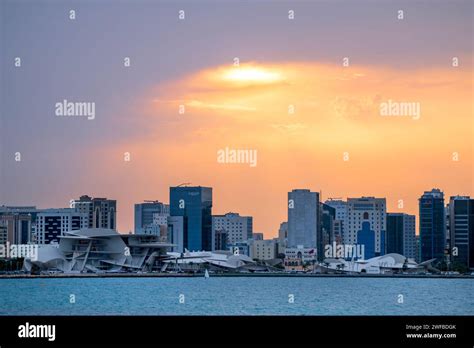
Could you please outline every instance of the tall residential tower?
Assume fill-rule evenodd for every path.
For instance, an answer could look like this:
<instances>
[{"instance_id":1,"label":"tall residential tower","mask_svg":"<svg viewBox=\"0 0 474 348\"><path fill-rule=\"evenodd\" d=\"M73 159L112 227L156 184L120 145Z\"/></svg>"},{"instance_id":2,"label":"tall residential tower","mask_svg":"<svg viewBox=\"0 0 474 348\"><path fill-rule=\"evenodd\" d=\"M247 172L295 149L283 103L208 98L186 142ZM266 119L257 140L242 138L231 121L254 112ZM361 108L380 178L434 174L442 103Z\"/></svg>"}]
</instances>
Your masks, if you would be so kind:
<instances>
[{"instance_id":1,"label":"tall residential tower","mask_svg":"<svg viewBox=\"0 0 474 348\"><path fill-rule=\"evenodd\" d=\"M386 198L362 197L360 198L348 198L347 204L348 208L347 213L347 228L344 232L344 244L355 245L363 245L365 253L364 258L367 259L386 254Z\"/></svg>"},{"instance_id":2,"label":"tall residential tower","mask_svg":"<svg viewBox=\"0 0 474 348\"><path fill-rule=\"evenodd\" d=\"M116 223L117 201L104 198L92 198L86 195L82 195L79 199L74 201L72 207L79 213L86 214L87 216L89 228L103 228L116 230Z\"/></svg>"}]
</instances>

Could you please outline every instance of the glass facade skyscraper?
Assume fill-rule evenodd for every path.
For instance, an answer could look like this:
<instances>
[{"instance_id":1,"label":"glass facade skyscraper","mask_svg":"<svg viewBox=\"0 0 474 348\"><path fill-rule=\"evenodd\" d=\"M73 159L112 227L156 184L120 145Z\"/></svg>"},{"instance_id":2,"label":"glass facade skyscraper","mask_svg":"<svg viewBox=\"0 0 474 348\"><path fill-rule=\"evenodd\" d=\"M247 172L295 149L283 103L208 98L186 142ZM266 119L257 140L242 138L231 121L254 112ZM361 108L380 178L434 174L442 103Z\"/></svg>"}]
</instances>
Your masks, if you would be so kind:
<instances>
[{"instance_id":1,"label":"glass facade skyscraper","mask_svg":"<svg viewBox=\"0 0 474 348\"><path fill-rule=\"evenodd\" d=\"M444 251L446 247L446 231L444 199L444 193L438 189L433 189L430 191L425 191L419 200L419 223L420 245L420 255L421 261L424 261L436 258L439 261L443 261L444 257Z\"/></svg>"},{"instance_id":2,"label":"glass facade skyscraper","mask_svg":"<svg viewBox=\"0 0 474 348\"><path fill-rule=\"evenodd\" d=\"M387 253L397 253L403 255L403 214L399 213L387 213Z\"/></svg>"},{"instance_id":3,"label":"glass facade skyscraper","mask_svg":"<svg viewBox=\"0 0 474 348\"><path fill-rule=\"evenodd\" d=\"M459 263L468 268L474 269L474 200L467 196L452 196L450 200L448 208L449 220L449 235L451 246L451 260L455 265ZM453 248L458 248L454 253Z\"/></svg>"},{"instance_id":4,"label":"glass facade skyscraper","mask_svg":"<svg viewBox=\"0 0 474 348\"><path fill-rule=\"evenodd\" d=\"M387 213L387 253L398 253L408 258L415 259L417 252L416 254L415 216L403 213Z\"/></svg>"},{"instance_id":5,"label":"glass facade skyscraper","mask_svg":"<svg viewBox=\"0 0 474 348\"><path fill-rule=\"evenodd\" d=\"M334 223L336 216L336 209L324 203L320 203L321 221L321 225L318 229L318 239L317 248L318 254L317 256L319 261L324 261L324 251L326 245L331 245L335 240L334 227Z\"/></svg>"},{"instance_id":6,"label":"glass facade skyscraper","mask_svg":"<svg viewBox=\"0 0 474 348\"><path fill-rule=\"evenodd\" d=\"M183 216L183 246L190 251L199 251L201 250L212 251L212 188L199 186L195 187L180 186L176 187L170 187L170 216Z\"/></svg>"}]
</instances>

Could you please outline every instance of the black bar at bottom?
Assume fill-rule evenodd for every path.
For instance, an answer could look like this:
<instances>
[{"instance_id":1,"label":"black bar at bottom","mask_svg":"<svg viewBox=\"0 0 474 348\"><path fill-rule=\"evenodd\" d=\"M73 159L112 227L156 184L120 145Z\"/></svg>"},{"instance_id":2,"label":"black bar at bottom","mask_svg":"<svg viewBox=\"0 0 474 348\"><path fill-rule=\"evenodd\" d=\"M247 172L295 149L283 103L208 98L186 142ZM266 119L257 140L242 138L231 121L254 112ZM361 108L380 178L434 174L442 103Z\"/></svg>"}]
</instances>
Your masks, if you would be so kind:
<instances>
[{"instance_id":1,"label":"black bar at bottom","mask_svg":"<svg viewBox=\"0 0 474 348\"><path fill-rule=\"evenodd\" d=\"M472 346L474 342L474 321L472 316L361 316L302 317L290 316L248 316L244 317L224 316L211 316L207 317L191 316L180 317L170 316L153 317L149 316L84 316L80 317L64 316L39 316L31 317L19 316L7 317L0 317L0 347L5 348L18 345L30 345L106 345L129 344L134 347L151 343L168 344L190 344L203 343L209 345L244 344L250 342L255 345L287 344L291 346L301 343L323 343L333 345L361 344L388 345L398 345L402 344L435 346L439 344L451 346L464 345ZM51 331L42 325L55 325L53 341ZM41 334L48 337L18 337Z\"/></svg>"}]
</instances>

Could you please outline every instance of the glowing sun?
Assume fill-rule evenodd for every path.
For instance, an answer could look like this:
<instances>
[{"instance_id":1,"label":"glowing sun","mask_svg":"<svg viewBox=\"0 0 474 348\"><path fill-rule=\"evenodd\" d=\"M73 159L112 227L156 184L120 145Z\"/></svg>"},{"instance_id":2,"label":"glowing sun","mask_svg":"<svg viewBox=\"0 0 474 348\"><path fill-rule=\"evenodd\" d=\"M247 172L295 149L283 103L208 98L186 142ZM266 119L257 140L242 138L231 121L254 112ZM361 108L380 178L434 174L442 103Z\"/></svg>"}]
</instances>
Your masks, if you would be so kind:
<instances>
[{"instance_id":1,"label":"glowing sun","mask_svg":"<svg viewBox=\"0 0 474 348\"><path fill-rule=\"evenodd\" d=\"M222 74L222 79L226 81L238 83L265 84L277 82L282 80L282 75L277 71L276 71L261 67L249 66L251 67L234 67L224 70Z\"/></svg>"}]
</instances>

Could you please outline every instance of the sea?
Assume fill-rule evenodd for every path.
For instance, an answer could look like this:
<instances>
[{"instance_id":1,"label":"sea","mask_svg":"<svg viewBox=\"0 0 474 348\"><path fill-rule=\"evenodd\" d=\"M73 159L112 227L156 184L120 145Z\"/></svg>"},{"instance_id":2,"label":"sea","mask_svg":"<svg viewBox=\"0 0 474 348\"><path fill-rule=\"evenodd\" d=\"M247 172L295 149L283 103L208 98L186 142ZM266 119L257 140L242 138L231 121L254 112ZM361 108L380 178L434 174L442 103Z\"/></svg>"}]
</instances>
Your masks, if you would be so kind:
<instances>
[{"instance_id":1,"label":"sea","mask_svg":"<svg viewBox=\"0 0 474 348\"><path fill-rule=\"evenodd\" d=\"M198 315L227 316L250 315L254 316L267 315L403 315L474 315L474 279L395 278L333 277L213 277L209 278L199 277L183 278L174 277L87 278L44 278L22 279L0 279L0 315L155 315L193 316Z\"/></svg>"}]
</instances>

